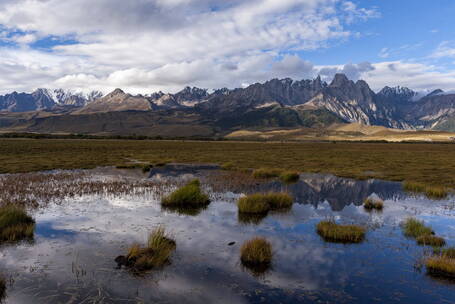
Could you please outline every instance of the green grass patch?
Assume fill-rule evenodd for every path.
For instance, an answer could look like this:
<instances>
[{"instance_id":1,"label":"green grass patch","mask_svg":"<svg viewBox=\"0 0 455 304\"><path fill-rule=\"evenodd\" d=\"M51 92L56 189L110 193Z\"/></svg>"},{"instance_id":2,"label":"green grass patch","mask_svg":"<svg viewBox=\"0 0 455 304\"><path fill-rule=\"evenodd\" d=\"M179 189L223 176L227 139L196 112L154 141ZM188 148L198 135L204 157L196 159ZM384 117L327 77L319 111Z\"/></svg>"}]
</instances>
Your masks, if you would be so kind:
<instances>
[{"instance_id":1,"label":"green grass patch","mask_svg":"<svg viewBox=\"0 0 455 304\"><path fill-rule=\"evenodd\" d=\"M24 208L10 204L0 207L0 242L10 242L33 238L35 225L35 221L32 217L28 215Z\"/></svg>"},{"instance_id":2,"label":"green grass patch","mask_svg":"<svg viewBox=\"0 0 455 304\"><path fill-rule=\"evenodd\" d=\"M299 180L300 176L298 172L290 171L284 171L286 172L282 172L279 177L280 177L281 181L282 181L285 183L295 183Z\"/></svg>"},{"instance_id":3,"label":"green grass patch","mask_svg":"<svg viewBox=\"0 0 455 304\"><path fill-rule=\"evenodd\" d=\"M286 210L291 208L293 203L293 199L289 194L285 193L274 193L273 192L264 194L259 193L253 194L240 198L238 202L238 209L239 213L254 214L264 214L271 210Z\"/></svg>"},{"instance_id":4,"label":"green grass patch","mask_svg":"<svg viewBox=\"0 0 455 304\"><path fill-rule=\"evenodd\" d=\"M406 237L417 238L423 235L433 235L434 233L431 227L426 226L423 221L418 220L415 218L409 218L404 222L403 227L403 231Z\"/></svg>"},{"instance_id":5,"label":"green grass patch","mask_svg":"<svg viewBox=\"0 0 455 304\"><path fill-rule=\"evenodd\" d=\"M317 233L326 241L332 242L347 243L359 243L363 241L365 237L366 229L360 226L356 225L340 225L332 221L322 221L317 224Z\"/></svg>"},{"instance_id":6,"label":"green grass patch","mask_svg":"<svg viewBox=\"0 0 455 304\"><path fill-rule=\"evenodd\" d=\"M279 177L282 172L282 170L278 169L264 168L260 168L253 171L252 176L255 178L261 179L265 179Z\"/></svg>"},{"instance_id":7,"label":"green grass patch","mask_svg":"<svg viewBox=\"0 0 455 304\"><path fill-rule=\"evenodd\" d=\"M433 199L443 199L447 198L449 190L445 187L430 185L426 185L422 183L409 181L405 181L403 184L403 189L406 191L416 193L421 193L425 194L428 198Z\"/></svg>"},{"instance_id":8,"label":"green grass patch","mask_svg":"<svg viewBox=\"0 0 455 304\"><path fill-rule=\"evenodd\" d=\"M200 184L199 180L196 179L191 181L184 186L178 189L172 193L168 196L162 199L162 206L167 207L185 207L189 208L202 207L209 205L210 201L208 195L204 194L201 190Z\"/></svg>"},{"instance_id":9,"label":"green grass patch","mask_svg":"<svg viewBox=\"0 0 455 304\"><path fill-rule=\"evenodd\" d=\"M126 256L126 266L127 266L135 270L142 271L149 270L155 268L161 267L169 262L170 257L176 248L176 243L171 237L167 235L163 227L158 227L149 236L148 241L145 247L135 244L129 248L128 253Z\"/></svg>"},{"instance_id":10,"label":"green grass patch","mask_svg":"<svg viewBox=\"0 0 455 304\"><path fill-rule=\"evenodd\" d=\"M364 202L364 208L369 211L374 210L383 210L384 206L384 202L382 200L375 198L367 198Z\"/></svg>"},{"instance_id":11,"label":"green grass patch","mask_svg":"<svg viewBox=\"0 0 455 304\"><path fill-rule=\"evenodd\" d=\"M245 265L252 266L250 265L270 264L272 261L272 247L270 243L265 238L257 237L247 241L242 245L241 250L241 262Z\"/></svg>"}]
</instances>

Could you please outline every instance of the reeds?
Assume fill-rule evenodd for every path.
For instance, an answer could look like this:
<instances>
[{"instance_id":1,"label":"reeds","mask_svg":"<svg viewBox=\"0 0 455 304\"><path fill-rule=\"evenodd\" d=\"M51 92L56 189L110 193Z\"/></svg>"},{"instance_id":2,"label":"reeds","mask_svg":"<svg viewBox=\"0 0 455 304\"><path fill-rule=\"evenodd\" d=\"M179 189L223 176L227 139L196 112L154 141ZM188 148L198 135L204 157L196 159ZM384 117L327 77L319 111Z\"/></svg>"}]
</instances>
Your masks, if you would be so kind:
<instances>
[{"instance_id":1,"label":"reeds","mask_svg":"<svg viewBox=\"0 0 455 304\"><path fill-rule=\"evenodd\" d=\"M365 237L366 229L360 226L356 225L339 225L333 221L327 220L329 221L322 221L317 224L317 233L326 241L332 242L347 243L359 243L363 241Z\"/></svg>"},{"instance_id":2,"label":"reeds","mask_svg":"<svg viewBox=\"0 0 455 304\"><path fill-rule=\"evenodd\" d=\"M23 239L28 239L33 238L35 225L35 222L33 218L29 216L23 207L16 206L16 205L9 204L0 208L0 242L6 242L19 241Z\"/></svg>"}]
</instances>

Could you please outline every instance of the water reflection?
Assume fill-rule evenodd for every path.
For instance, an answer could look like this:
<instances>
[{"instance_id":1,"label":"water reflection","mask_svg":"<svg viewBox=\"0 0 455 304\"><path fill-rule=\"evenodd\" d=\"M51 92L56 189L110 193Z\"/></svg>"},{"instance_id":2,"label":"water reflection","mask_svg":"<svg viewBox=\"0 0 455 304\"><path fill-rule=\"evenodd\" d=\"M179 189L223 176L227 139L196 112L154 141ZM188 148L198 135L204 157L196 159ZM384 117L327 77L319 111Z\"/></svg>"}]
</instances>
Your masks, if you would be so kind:
<instances>
[{"instance_id":1,"label":"water reflection","mask_svg":"<svg viewBox=\"0 0 455 304\"><path fill-rule=\"evenodd\" d=\"M59 205L53 204L35 212L37 227L34 244L22 244L0 248L0 273L10 274L15 281L8 291L7 303L107 302L112 303L162 302L169 303L254 303L265 302L300 303L306 302L349 303L364 303L366 299L376 299L382 303L402 301L424 303L455 302L455 284L442 284L417 271L414 266L428 248L419 247L411 240L404 238L398 224L408 216L417 216L431 225L437 234L445 237L451 247L455 244L455 220L454 203L451 199L437 202L420 197L407 197L399 184L379 181L356 181L323 175L304 175L297 184L285 186L275 181L256 186L264 191L287 189L295 196L298 203L288 213L272 213L252 225L241 225L235 202L241 193L212 193L213 201L208 208L197 213L171 212L161 209L158 196L131 196L113 197L85 196L68 200ZM126 251L131 244L146 242L149 231L163 224L176 240L177 248L168 267L137 278L124 269L116 270L115 258ZM327 244L315 233L315 226L321 219L334 218L341 222L362 224L369 227L365 242L359 245ZM255 236L264 236L271 242L274 249L273 267L257 277L242 267L239 256L240 244ZM373 192L386 201L383 213L367 213L359 204ZM194 171L192 175L202 174Z\"/></svg>"}]
</instances>

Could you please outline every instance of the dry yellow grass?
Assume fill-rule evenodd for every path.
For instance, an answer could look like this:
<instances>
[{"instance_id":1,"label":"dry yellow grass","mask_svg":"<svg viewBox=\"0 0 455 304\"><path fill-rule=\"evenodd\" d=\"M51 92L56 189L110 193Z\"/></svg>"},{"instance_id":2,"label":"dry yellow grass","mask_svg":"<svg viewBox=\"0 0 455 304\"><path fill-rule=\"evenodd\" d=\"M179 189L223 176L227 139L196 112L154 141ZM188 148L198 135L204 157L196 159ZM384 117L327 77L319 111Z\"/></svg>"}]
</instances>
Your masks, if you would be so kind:
<instances>
[{"instance_id":1,"label":"dry yellow grass","mask_svg":"<svg viewBox=\"0 0 455 304\"><path fill-rule=\"evenodd\" d=\"M357 225L339 225L332 221L322 221L317 224L317 231L320 236L326 241L332 242L347 243L361 243L364 239L366 230L362 227Z\"/></svg>"},{"instance_id":2,"label":"dry yellow grass","mask_svg":"<svg viewBox=\"0 0 455 304\"><path fill-rule=\"evenodd\" d=\"M432 256L426 260L426 265L428 273L432 274L433 275L442 276L450 278L455 278L455 259L446 257L444 256Z\"/></svg>"},{"instance_id":3,"label":"dry yellow grass","mask_svg":"<svg viewBox=\"0 0 455 304\"><path fill-rule=\"evenodd\" d=\"M272 260L272 247L270 243L264 238L260 237L256 237L244 243L241 248L241 260L243 264L248 265L266 264L270 264Z\"/></svg>"},{"instance_id":4,"label":"dry yellow grass","mask_svg":"<svg viewBox=\"0 0 455 304\"><path fill-rule=\"evenodd\" d=\"M162 141L94 140L59 140L0 139L0 173L12 173L56 169L94 168L100 166L117 165L128 162L132 159L146 163L155 164L161 162L200 163L219 163L233 162L238 169L247 168L254 169L264 167L313 173L331 173L344 177L385 179L390 180L411 180L428 185L454 188L455 184L455 150L451 144L416 144L356 143L328 143L316 142L294 143L225 142Z\"/></svg>"}]
</instances>

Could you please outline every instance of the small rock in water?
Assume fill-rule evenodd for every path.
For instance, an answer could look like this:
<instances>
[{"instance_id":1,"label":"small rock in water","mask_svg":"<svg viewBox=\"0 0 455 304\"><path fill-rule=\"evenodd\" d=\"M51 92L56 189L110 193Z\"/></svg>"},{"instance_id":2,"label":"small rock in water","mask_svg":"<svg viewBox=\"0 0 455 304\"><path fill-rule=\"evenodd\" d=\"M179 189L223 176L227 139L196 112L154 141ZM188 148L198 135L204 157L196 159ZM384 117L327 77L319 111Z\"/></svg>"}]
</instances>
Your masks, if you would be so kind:
<instances>
[{"instance_id":1,"label":"small rock in water","mask_svg":"<svg viewBox=\"0 0 455 304\"><path fill-rule=\"evenodd\" d=\"M228 243L228 246L231 246L235 244L237 242L232 242Z\"/></svg>"},{"instance_id":2,"label":"small rock in water","mask_svg":"<svg viewBox=\"0 0 455 304\"><path fill-rule=\"evenodd\" d=\"M115 257L115 261L117 264L117 268L120 269L122 265L123 266L127 266L127 259L126 257L121 255L116 258Z\"/></svg>"}]
</instances>

